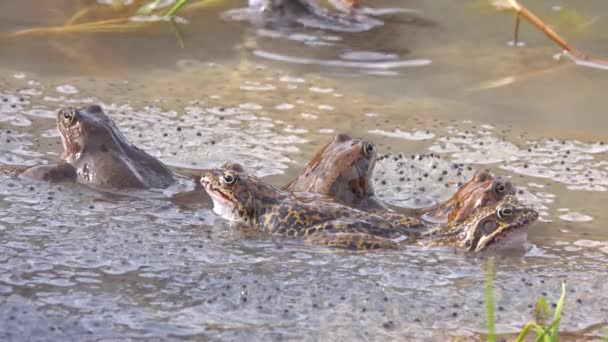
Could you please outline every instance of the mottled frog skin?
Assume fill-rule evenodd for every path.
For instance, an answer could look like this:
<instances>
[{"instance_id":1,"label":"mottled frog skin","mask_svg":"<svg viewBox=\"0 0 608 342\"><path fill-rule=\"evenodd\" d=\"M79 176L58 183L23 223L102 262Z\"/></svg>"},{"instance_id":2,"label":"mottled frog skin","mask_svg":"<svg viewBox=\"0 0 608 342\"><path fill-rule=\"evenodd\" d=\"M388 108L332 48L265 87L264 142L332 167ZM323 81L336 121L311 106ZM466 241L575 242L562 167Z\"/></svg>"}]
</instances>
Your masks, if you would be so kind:
<instances>
[{"instance_id":1,"label":"mottled frog skin","mask_svg":"<svg viewBox=\"0 0 608 342\"><path fill-rule=\"evenodd\" d=\"M434 223L461 222L469 216L477 208L496 203L506 196L516 194L513 185L506 180L496 179L487 171L478 171L470 181L466 183L448 200L430 208L412 211L406 215L395 213L385 209L385 205L375 197L371 181L376 160L376 149L371 142L360 139L354 139L345 134L338 134L328 144L321 148L307 165L303 173L283 189L294 192L310 192L333 197L345 204L361 209L378 213L384 212L391 221L400 220L413 222L414 218L409 216L421 217L426 221Z\"/></svg>"},{"instance_id":2,"label":"mottled frog skin","mask_svg":"<svg viewBox=\"0 0 608 342\"><path fill-rule=\"evenodd\" d=\"M70 107L59 110L56 117L56 121L62 140L64 151L58 164L39 165L28 168L19 172L20 177L32 179L52 181L77 181L98 188L111 188L115 189L128 188L164 188L176 182L172 172L160 161L130 143L111 120L98 105L91 105L83 108Z\"/></svg>"},{"instance_id":3,"label":"mottled frog skin","mask_svg":"<svg viewBox=\"0 0 608 342\"><path fill-rule=\"evenodd\" d=\"M385 216L356 209L342 204L331 198L318 194L300 195L277 189L242 171L240 165L231 162L229 169L216 169L204 171L201 177L201 183L213 200L215 213L227 219L248 224L261 231L274 235L303 239L309 243L327 246L361 250L383 248L398 248L401 241L416 242L425 245L450 245L460 247L473 252L478 252L503 243L535 221L538 215L534 210L519 206L515 197L509 196L493 205L479 208L464 222L447 224L436 228L430 232L412 232L413 225L403 225L397 220L389 219Z\"/></svg>"},{"instance_id":4,"label":"mottled frog skin","mask_svg":"<svg viewBox=\"0 0 608 342\"><path fill-rule=\"evenodd\" d=\"M470 181L462 185L454 195L448 200L430 208L421 211L423 219L434 222L462 222L466 219L478 208L495 204L504 198L509 195L515 195L515 189L511 182L498 178L494 178L490 172L485 171L478 171Z\"/></svg>"},{"instance_id":5,"label":"mottled frog skin","mask_svg":"<svg viewBox=\"0 0 608 342\"><path fill-rule=\"evenodd\" d=\"M274 235L303 239L313 244L352 249L394 248L398 246L397 241L407 238L408 232L395 227L379 216L343 205L331 199L326 200L324 196L299 197L289 192L278 189L261 181L256 177L231 169L205 170L201 176L201 183L213 200L215 213L227 219L248 224L264 232Z\"/></svg>"},{"instance_id":6,"label":"mottled frog skin","mask_svg":"<svg viewBox=\"0 0 608 342\"><path fill-rule=\"evenodd\" d=\"M533 209L521 206L513 195L507 195L501 200L491 205L483 206L476 209L462 223L454 222L443 226L429 234L419 241L421 245L434 246L456 246L471 252L479 252L490 249L520 245L526 238L529 225L538 220L538 213Z\"/></svg>"},{"instance_id":7,"label":"mottled frog skin","mask_svg":"<svg viewBox=\"0 0 608 342\"><path fill-rule=\"evenodd\" d=\"M371 176L376 160L376 148L374 144L362 139L354 139L345 134L338 134L327 144L321 148L306 166L303 173L284 187L286 191L316 193L332 197L345 204L362 209L384 209L383 204L375 198L371 182Z\"/></svg>"}]
</instances>

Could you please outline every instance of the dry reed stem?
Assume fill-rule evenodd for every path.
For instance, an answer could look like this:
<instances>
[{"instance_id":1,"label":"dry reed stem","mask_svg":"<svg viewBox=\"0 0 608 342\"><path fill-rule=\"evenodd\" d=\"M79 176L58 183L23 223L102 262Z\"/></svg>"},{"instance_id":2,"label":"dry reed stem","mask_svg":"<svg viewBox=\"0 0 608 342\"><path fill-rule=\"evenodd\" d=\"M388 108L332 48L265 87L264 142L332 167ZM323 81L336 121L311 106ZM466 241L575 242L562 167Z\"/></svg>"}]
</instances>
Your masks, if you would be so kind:
<instances>
[{"instance_id":1,"label":"dry reed stem","mask_svg":"<svg viewBox=\"0 0 608 342\"><path fill-rule=\"evenodd\" d=\"M562 37L542 21L540 18L523 6L516 0L508 0L511 7L515 10L517 14L515 32L515 44L517 44L519 24L519 18L520 16L524 18L539 29L550 39L560 46L564 50L574 57L585 61L589 61L608 66L608 60L592 57L575 48Z\"/></svg>"}]
</instances>

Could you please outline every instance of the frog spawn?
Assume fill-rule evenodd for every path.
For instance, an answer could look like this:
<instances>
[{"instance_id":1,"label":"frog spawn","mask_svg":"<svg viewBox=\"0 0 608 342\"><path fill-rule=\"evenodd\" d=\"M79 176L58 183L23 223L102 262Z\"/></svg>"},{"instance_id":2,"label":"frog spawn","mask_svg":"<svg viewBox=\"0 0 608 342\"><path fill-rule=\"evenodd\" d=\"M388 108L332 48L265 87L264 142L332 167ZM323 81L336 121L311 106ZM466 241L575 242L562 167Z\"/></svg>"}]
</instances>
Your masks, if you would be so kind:
<instances>
[{"instance_id":1,"label":"frog spawn","mask_svg":"<svg viewBox=\"0 0 608 342\"><path fill-rule=\"evenodd\" d=\"M470 180L474 173L473 169L462 164L451 163L434 154L418 155L386 154L378 157L372 179L376 194L380 199L393 205L411 208L424 208L446 200L454 194L459 186Z\"/></svg>"},{"instance_id":2,"label":"frog spawn","mask_svg":"<svg viewBox=\"0 0 608 342\"><path fill-rule=\"evenodd\" d=\"M470 132L452 128L448 129L449 135L438 139L429 149L435 153L448 154L455 163L480 164L497 164L502 169L522 175L546 179L565 184L568 189L575 190L600 191L608 191L608 146L604 142L588 143L551 139L529 140L522 143L523 148L502 138L495 137L491 131Z\"/></svg>"},{"instance_id":3,"label":"frog spawn","mask_svg":"<svg viewBox=\"0 0 608 342\"><path fill-rule=\"evenodd\" d=\"M103 105L104 110L114 119L131 142L171 166L190 168L202 168L215 166L229 160L237 160L257 171L258 176L281 173L291 160L286 154L299 151L296 145L307 141L297 136L278 133L272 120L255 113L250 106L240 107L204 107L194 101L180 113L173 111L166 111L155 105L149 105L138 111L129 105Z\"/></svg>"}]
</instances>

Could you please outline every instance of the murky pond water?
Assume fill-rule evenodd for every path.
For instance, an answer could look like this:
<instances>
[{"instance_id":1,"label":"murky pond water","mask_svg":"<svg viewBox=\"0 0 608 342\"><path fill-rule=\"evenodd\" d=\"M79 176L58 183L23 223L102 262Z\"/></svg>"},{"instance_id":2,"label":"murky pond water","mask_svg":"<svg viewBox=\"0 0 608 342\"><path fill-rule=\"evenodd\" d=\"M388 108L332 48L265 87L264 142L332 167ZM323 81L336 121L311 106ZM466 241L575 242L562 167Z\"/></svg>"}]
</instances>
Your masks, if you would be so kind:
<instances>
[{"instance_id":1,"label":"murky pond water","mask_svg":"<svg viewBox=\"0 0 608 342\"><path fill-rule=\"evenodd\" d=\"M382 17L386 24L369 32L347 33L300 28L274 30L221 19L223 10L243 5L237 2L184 14L191 23L182 27L185 47L180 49L170 26L162 24L127 33L48 35L4 39L0 51L0 163L12 165L30 165L57 160L62 147L53 119L57 108L100 102L130 140L172 166L197 169L235 160L280 186L296 175L315 150L340 131L373 140L390 157L379 161L375 178L378 194L389 203L412 206L444 198L455 192L455 185L437 181L443 169L454 182L466 180L474 170L487 168L516 184L519 198L540 210L542 220L530 228L529 245L520 250L496 252L495 291L499 332L514 333L533 317L533 305L540 295L555 303L563 280L568 289L562 328L578 336L600 337L608 318L608 213L608 162L604 89L608 86L607 73L552 58L559 51L539 33L524 29L525 48L508 48L513 18L476 2L386 0L370 4L378 8L408 8L416 11ZM34 183L0 174L0 315L2 340L55 340L180 339L265 340L444 339L455 336L476 338L484 333L484 268L489 255L471 256L446 248L409 247L400 251L351 253L312 247L237 230L210 212L210 205L201 194L178 205L155 192L123 196L96 192L82 185ZM560 8L574 11L593 24L578 31L560 27L581 49L608 57L606 3L599 0L582 3L543 1L533 7L542 15L557 20ZM0 4L0 29L3 34L35 26L61 24L80 8L75 2L53 0L43 7L32 0ZM432 153L442 158L411 158L412 154ZM410 182L401 180L400 169L412 176ZM459 174L451 165L463 163Z\"/></svg>"}]
</instances>

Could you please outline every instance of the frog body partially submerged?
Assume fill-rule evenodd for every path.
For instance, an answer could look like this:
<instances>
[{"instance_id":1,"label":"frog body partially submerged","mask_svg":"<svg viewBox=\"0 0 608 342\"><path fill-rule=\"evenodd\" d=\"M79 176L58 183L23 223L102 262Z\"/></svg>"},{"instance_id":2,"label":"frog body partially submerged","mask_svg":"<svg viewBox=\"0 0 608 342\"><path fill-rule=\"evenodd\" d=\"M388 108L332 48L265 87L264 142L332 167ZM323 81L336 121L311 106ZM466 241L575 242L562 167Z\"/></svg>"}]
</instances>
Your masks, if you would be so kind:
<instances>
[{"instance_id":1,"label":"frog body partially submerged","mask_svg":"<svg viewBox=\"0 0 608 342\"><path fill-rule=\"evenodd\" d=\"M332 197L345 204L360 209L370 211L384 216L391 221L411 222L419 217L430 223L462 222L477 208L496 203L506 196L515 194L513 185L508 181L493 177L488 171L479 171L449 199L432 207L414 210L402 210L408 213L397 213L387 209L383 203L377 199L371 182L377 155L375 146L371 142L351 137L345 134L338 134L327 144L321 148L307 165L301 175L284 187L284 190L316 193Z\"/></svg>"},{"instance_id":2,"label":"frog body partially submerged","mask_svg":"<svg viewBox=\"0 0 608 342\"><path fill-rule=\"evenodd\" d=\"M526 240L529 225L538 220L538 213L534 210L520 205L515 197L511 195L507 195L501 200L493 204L480 207L476 209L462 222L453 222L443 226L429 234L420 240L420 244L428 246L456 246L471 252L479 252L489 249L509 247L519 245Z\"/></svg>"},{"instance_id":3,"label":"frog body partially submerged","mask_svg":"<svg viewBox=\"0 0 608 342\"><path fill-rule=\"evenodd\" d=\"M165 188L176 182L174 175L162 162L130 143L111 120L98 105L91 105L83 108L70 107L59 110L57 114L57 126L60 132L64 151L58 164L39 165L27 168L19 172L19 176L31 179L54 181L77 181L94 187L115 189L128 188Z\"/></svg>"},{"instance_id":4,"label":"frog body partially submerged","mask_svg":"<svg viewBox=\"0 0 608 342\"><path fill-rule=\"evenodd\" d=\"M248 224L269 234L303 239L310 243L328 246L355 249L398 248L402 241L420 242L425 245L452 245L476 252L483 250L502 241L517 229L525 227L534 221L538 215L532 209L516 207L517 201L511 195L493 206L478 208L470 218L462 223L454 223L439 227L429 233L411 231L414 226L402 225L386 216L356 209L339 203L322 195L314 194L302 196L275 188L250 175L240 171L240 168L204 170L200 182L213 200L215 213L227 219Z\"/></svg>"},{"instance_id":5,"label":"frog body partially submerged","mask_svg":"<svg viewBox=\"0 0 608 342\"><path fill-rule=\"evenodd\" d=\"M496 178L489 172L484 170L476 172L472 179L460 187L454 195L447 200L432 207L423 209L419 211L419 215L424 219L428 221L441 223L448 222L463 222L478 208L494 204L500 201L508 195L515 195L515 189L511 182L500 178Z\"/></svg>"},{"instance_id":6,"label":"frog body partially submerged","mask_svg":"<svg viewBox=\"0 0 608 342\"><path fill-rule=\"evenodd\" d=\"M214 202L214 212L223 217L230 220L249 224L262 231L270 234L294 238L302 238L312 243L330 246L340 246L353 249L395 248L397 244L393 239L407 239L407 232L396 228L391 224L379 216L343 205L331 199L327 200L322 196L299 197L292 193L275 188L248 174L230 169L215 169L202 172L201 183ZM352 237L352 243L348 241L348 237Z\"/></svg>"},{"instance_id":7,"label":"frog body partially submerged","mask_svg":"<svg viewBox=\"0 0 608 342\"><path fill-rule=\"evenodd\" d=\"M249 6L247 10L241 10L229 11L225 13L226 17L239 20L244 18L255 23L271 23L283 26L290 26L295 24L307 27L337 31L365 31L383 24L382 22L358 11L361 3L357 0L325 0L321 1L313 0L249 0Z\"/></svg>"},{"instance_id":8,"label":"frog body partially submerged","mask_svg":"<svg viewBox=\"0 0 608 342\"><path fill-rule=\"evenodd\" d=\"M376 159L376 148L374 144L362 139L354 139L345 134L338 134L329 143L322 147L305 167L303 173L284 187L285 190L293 192L305 192L316 193L332 197L345 204L362 209L384 209L384 205L375 197L370 181Z\"/></svg>"}]
</instances>

